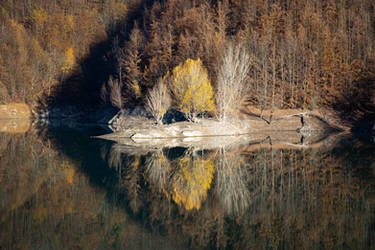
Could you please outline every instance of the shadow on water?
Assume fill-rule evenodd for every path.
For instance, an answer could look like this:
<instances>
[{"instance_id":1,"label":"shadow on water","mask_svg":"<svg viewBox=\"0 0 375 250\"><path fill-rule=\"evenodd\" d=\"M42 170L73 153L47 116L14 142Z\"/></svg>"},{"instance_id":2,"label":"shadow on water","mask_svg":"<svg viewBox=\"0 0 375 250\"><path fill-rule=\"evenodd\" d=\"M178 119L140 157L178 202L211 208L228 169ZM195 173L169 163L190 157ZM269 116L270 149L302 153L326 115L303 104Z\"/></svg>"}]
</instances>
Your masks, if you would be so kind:
<instances>
[{"instance_id":1,"label":"shadow on water","mask_svg":"<svg viewBox=\"0 0 375 250\"><path fill-rule=\"evenodd\" d=\"M102 141L91 141L88 135L81 131L61 130L40 131L30 130L25 133L0 133L0 202L0 249L7 249L113 249L183 249L179 242L168 242L159 235L148 230L137 220L127 214L126 209L119 205L120 198L116 197L114 189L118 182L118 175L116 171L108 167L107 161L102 159L100 152L111 145ZM88 129L87 133L93 134L101 132Z\"/></svg>"},{"instance_id":2,"label":"shadow on water","mask_svg":"<svg viewBox=\"0 0 375 250\"><path fill-rule=\"evenodd\" d=\"M107 150L111 147L111 143L103 141L94 141L90 139L90 135L96 135L107 131L100 128L95 128L91 127L83 131L79 130L59 128L47 131L47 138L56 146L59 151L64 153L70 158L81 163L80 168L90 176L90 180L96 185L110 187L112 183L116 183L116 172L109 168L106 160L102 158L100 152Z\"/></svg>"},{"instance_id":3,"label":"shadow on water","mask_svg":"<svg viewBox=\"0 0 375 250\"><path fill-rule=\"evenodd\" d=\"M368 249L374 244L375 224L375 190L374 183L375 167L374 162L375 148L373 144L366 144L350 136L341 137L332 144L322 144L318 147L310 147L298 148L275 141L270 136L267 140L251 141L233 146L204 149L200 147L177 147L171 148L160 146L139 150L132 146L105 141L92 139L80 132L68 131L48 131L49 136L60 151L75 161L81 162L81 170L85 172L93 185L99 186L107 190L107 198L113 205L125 210L127 214L151 232L155 232L177 242L188 242L189 247L206 248L280 248L284 249L297 248L343 248Z\"/></svg>"}]
</instances>

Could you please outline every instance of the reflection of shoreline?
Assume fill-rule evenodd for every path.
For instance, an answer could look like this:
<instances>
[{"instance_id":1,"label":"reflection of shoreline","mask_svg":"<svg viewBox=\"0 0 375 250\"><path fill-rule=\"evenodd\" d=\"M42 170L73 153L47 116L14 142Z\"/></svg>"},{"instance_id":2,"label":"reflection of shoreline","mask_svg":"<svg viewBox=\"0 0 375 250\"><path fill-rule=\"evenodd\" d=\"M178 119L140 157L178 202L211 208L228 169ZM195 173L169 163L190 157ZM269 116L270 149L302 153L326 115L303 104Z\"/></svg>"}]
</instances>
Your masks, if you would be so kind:
<instances>
[{"instance_id":1,"label":"reflection of shoreline","mask_svg":"<svg viewBox=\"0 0 375 250\"><path fill-rule=\"evenodd\" d=\"M249 134L237 136L218 136L202 137L180 138L163 139L143 140L135 140L127 138L120 138L115 140L117 143L112 146L117 150L125 153L134 155L137 154L144 154L157 151L163 148L174 148L176 147L191 148L196 151L203 150L214 150L222 148L229 149L239 149L248 151L257 150L262 148L285 149L310 149L323 147L328 148L333 148L341 139L349 135L345 132L325 134L313 133L309 135L302 135L297 132L274 132L272 133L263 133Z\"/></svg>"},{"instance_id":2,"label":"reflection of shoreline","mask_svg":"<svg viewBox=\"0 0 375 250\"><path fill-rule=\"evenodd\" d=\"M303 136L297 132L279 132L281 133L253 134L238 136L199 137L187 140L179 139L135 141L128 139L123 139L111 146L107 157L109 166L122 172L128 169L142 169L138 157L143 156L146 162L146 169L144 175L153 188L160 193L173 200L182 210L200 210L207 197L208 191L215 195L210 200L216 203L220 211L229 216L238 216L246 212L249 206L255 201L252 192L259 188L255 183L260 182L251 175L252 170L259 171L257 165L261 165L264 171L280 167L278 162L274 162L274 155L278 152L288 152L293 155L298 153L301 149L307 149L327 152L340 142L347 135L346 133L314 134ZM249 162L248 155L256 155L264 153L268 156L272 151L272 160L263 159L263 163L252 166ZM185 152L176 158L169 159L166 153L175 148L180 148ZM135 158L137 163L130 163L128 158L122 158L130 156ZM120 166L125 163L132 167ZM262 161L261 157L257 156L257 161ZM127 179L134 179L128 175ZM132 174L138 171L131 170ZM127 196L132 197L133 192ZM138 173L138 177L144 174ZM249 187L249 179L252 183ZM206 167L213 164L213 167Z\"/></svg>"},{"instance_id":3,"label":"reflection of shoreline","mask_svg":"<svg viewBox=\"0 0 375 250\"><path fill-rule=\"evenodd\" d=\"M263 139L239 143L238 148L231 144L228 148L218 147L204 150L192 147L178 148L138 146L113 144L111 149L122 155L122 176L126 176L121 189L129 204L136 201L139 207L131 212L138 215L147 216L147 221L152 227L165 229L171 238L187 238L192 241L192 245L200 248L213 246L217 248L245 248L250 246L255 249L270 246L292 248L298 245L309 249L321 245L325 248L339 248L344 245L352 247L358 245L364 249L373 232L371 227L373 219L374 199L373 177L360 175L361 165L373 158L366 147L358 154L367 158L352 156L356 159L361 158L362 162L348 162L348 155L352 155L354 149L347 147L355 142L344 134L317 137L301 138L290 136L288 142L285 142L285 133L279 133ZM139 183L139 177L144 178L146 185L137 190L136 197L132 187ZM139 156L146 163L144 168L141 162ZM209 167L213 163L215 169ZM137 163L133 166L132 159ZM238 234L238 239L232 233ZM119 168L115 163L114 168Z\"/></svg>"},{"instance_id":4,"label":"reflection of shoreline","mask_svg":"<svg viewBox=\"0 0 375 250\"><path fill-rule=\"evenodd\" d=\"M139 154L139 147L116 144L110 142L90 139L79 131L73 133L64 131L47 136L64 156L64 165L58 159L56 168L51 168L50 159L61 155L47 157L44 162L50 170L46 173L44 168L34 169L46 175L42 190L52 190L42 197L40 192L36 195L26 196L23 202L27 206L21 206L15 211L23 211L27 219L29 211L36 211L32 218L40 220L40 228L44 228L54 237L54 232L49 230L55 226L56 216L53 209L61 213L63 225L74 229L67 237L69 247L74 241L75 233L87 235L91 232L97 240L100 236L109 234L110 245L117 239L115 234L120 227L124 228L118 239L126 246L144 231L150 232L145 237L161 234L160 241L183 242L199 249L204 248L262 249L268 247L292 249L296 246L313 249L317 246L330 249L343 246L365 248L373 237L374 182L366 167L373 163L374 148L364 146L340 134L328 136L302 138L291 133L277 133L270 135L253 135L252 139L230 144L223 148L218 145L208 150L200 148L164 148L161 144L154 147L145 147L143 153ZM32 155L39 158L41 154L35 147L31 151L20 150L18 154L5 153L14 164L9 170L18 170L26 174L22 177L34 176L36 181L42 179L39 172L21 171L19 162L27 162L19 156ZM11 135L19 138L20 147L28 147L32 143L18 135ZM26 181L21 190L31 190L32 183ZM95 246L96 242L89 239L79 243L81 247L88 242ZM28 200L37 201L30 210ZM10 145L7 138L3 137L3 144ZM34 141L36 146L41 146L39 139ZM24 238L34 240L31 235ZM10 151L12 147L2 146ZM97 211L107 211L103 215Z\"/></svg>"},{"instance_id":5,"label":"reflection of shoreline","mask_svg":"<svg viewBox=\"0 0 375 250\"><path fill-rule=\"evenodd\" d=\"M247 160L246 155L252 155L264 152L272 153L282 151L297 155L300 149L311 149L327 152L343 138L346 134L314 135L301 138L298 133L288 132L290 133L280 133L268 134L266 138L262 139L262 134L232 137L198 138L194 141L184 142L176 140L163 140L155 142L152 147L149 140L145 145L139 142L129 141L121 141L126 144L113 144L108 155L109 164L114 169L122 169L126 171L126 166L120 166L127 161L131 168L142 169L140 164L129 163L129 158L121 160L122 156L131 156L138 160L140 156L145 157L146 165L145 175L152 186L160 193L172 198L176 204L190 210L194 208L199 210L206 197L207 190L211 188L211 181L214 185L215 200L219 202L223 212L228 215L237 215L243 213L252 201L249 191L248 182L252 178L249 172L254 170ZM176 158L171 159L165 154L177 145L185 152ZM267 161L263 167L267 169L279 165L272 158L271 162ZM212 169L205 167L210 162L214 164L211 174L207 174L203 169ZM215 180L207 178L213 175ZM207 188L204 183L209 183ZM258 189L254 186L253 190ZM217 143L221 141L223 144Z\"/></svg>"},{"instance_id":6,"label":"reflection of shoreline","mask_svg":"<svg viewBox=\"0 0 375 250\"><path fill-rule=\"evenodd\" d=\"M30 129L31 125L31 120L29 119L0 119L0 132L8 133L13 134L18 134L25 133Z\"/></svg>"}]
</instances>

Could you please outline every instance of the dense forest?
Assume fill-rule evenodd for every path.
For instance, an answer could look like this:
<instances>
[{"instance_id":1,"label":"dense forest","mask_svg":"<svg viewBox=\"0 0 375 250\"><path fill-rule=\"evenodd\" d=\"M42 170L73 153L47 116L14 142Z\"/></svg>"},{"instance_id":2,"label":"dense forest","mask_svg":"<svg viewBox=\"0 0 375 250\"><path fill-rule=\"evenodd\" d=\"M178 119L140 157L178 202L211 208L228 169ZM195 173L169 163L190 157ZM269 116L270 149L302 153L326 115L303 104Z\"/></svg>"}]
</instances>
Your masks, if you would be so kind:
<instances>
[{"instance_id":1,"label":"dense forest","mask_svg":"<svg viewBox=\"0 0 375 250\"><path fill-rule=\"evenodd\" d=\"M109 34L113 33L116 26L127 13L127 6L119 1L41 1L29 1L7 0L0 3L0 46L0 95L0 102L4 103L12 101L25 102L35 105L39 101L45 101L47 97L53 97L54 89L72 81L70 77L74 74L81 75L85 80L88 66L84 64L84 58L93 57L94 46L104 47L103 43L109 39ZM71 91L80 91L79 86L75 86ZM81 85L77 81L75 85Z\"/></svg>"},{"instance_id":2,"label":"dense forest","mask_svg":"<svg viewBox=\"0 0 375 250\"><path fill-rule=\"evenodd\" d=\"M145 102L147 92L163 77L188 59L200 60L207 71L215 92L222 72L225 52L234 47L247 53L249 63L245 83L248 94L245 101L262 109L289 108L301 108L310 109L330 107L346 112L348 116L362 116L374 111L375 45L375 2L363 0L320 0L308 1L286 0L263 1L253 0L211 1L195 0L157 1L135 0L63 0L49 1L5 0L0 3L0 103L15 101L26 102L32 105L74 103L96 105L111 105L124 108Z\"/></svg>"}]
</instances>

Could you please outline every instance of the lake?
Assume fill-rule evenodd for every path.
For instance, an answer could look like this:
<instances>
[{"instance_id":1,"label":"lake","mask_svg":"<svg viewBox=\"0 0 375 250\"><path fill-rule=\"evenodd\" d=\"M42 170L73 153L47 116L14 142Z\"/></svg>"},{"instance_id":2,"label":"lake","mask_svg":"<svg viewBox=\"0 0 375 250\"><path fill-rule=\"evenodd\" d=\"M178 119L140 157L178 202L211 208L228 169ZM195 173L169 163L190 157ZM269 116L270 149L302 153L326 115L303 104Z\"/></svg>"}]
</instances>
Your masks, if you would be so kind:
<instances>
[{"instance_id":1,"label":"lake","mask_svg":"<svg viewBox=\"0 0 375 250\"><path fill-rule=\"evenodd\" d=\"M307 138L295 138L286 142L269 135L262 140L249 139L234 144L205 148L199 143L192 147L185 146L163 147L158 143L151 147L128 145L93 138L90 136L106 133L104 129L86 128L81 130L40 128L16 133L0 132L0 249L333 249L373 249L375 237L375 143L347 135L318 138L306 145Z\"/></svg>"}]
</instances>

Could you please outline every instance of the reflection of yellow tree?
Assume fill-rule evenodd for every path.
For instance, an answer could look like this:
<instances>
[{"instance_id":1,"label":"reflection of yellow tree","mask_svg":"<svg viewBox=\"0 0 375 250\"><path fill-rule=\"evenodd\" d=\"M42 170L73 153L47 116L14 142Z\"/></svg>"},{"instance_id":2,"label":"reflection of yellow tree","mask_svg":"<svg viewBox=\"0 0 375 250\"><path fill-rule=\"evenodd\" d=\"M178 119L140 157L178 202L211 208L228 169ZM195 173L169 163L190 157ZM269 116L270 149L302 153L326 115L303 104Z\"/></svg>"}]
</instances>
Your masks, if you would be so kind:
<instances>
[{"instance_id":1,"label":"reflection of yellow tree","mask_svg":"<svg viewBox=\"0 0 375 250\"><path fill-rule=\"evenodd\" d=\"M61 166L67 183L69 184L73 184L75 172L74 165L68 161L62 161Z\"/></svg>"},{"instance_id":2,"label":"reflection of yellow tree","mask_svg":"<svg viewBox=\"0 0 375 250\"><path fill-rule=\"evenodd\" d=\"M210 188L213 177L214 169L214 165L213 161L209 160L197 159L193 159L189 157L182 157L178 162L179 168L176 173L173 177L172 184L172 197L175 202L179 205L183 205L187 210L195 209L199 210L202 202L206 198L208 189Z\"/></svg>"}]
</instances>

